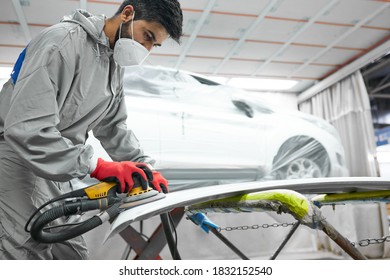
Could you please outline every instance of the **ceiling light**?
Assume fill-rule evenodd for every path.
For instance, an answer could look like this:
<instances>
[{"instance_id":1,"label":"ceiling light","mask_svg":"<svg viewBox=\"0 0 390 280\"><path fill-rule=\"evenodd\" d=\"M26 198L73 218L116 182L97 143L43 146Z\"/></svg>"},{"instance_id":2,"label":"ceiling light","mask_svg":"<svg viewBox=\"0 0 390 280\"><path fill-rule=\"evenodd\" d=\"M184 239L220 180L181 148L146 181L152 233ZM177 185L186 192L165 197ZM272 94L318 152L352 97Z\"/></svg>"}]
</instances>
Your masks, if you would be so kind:
<instances>
[{"instance_id":1,"label":"ceiling light","mask_svg":"<svg viewBox=\"0 0 390 280\"><path fill-rule=\"evenodd\" d=\"M278 79L250 78L232 78L228 81L228 85L245 89L258 90L287 90L293 88L298 82L299 81L291 80Z\"/></svg>"}]
</instances>

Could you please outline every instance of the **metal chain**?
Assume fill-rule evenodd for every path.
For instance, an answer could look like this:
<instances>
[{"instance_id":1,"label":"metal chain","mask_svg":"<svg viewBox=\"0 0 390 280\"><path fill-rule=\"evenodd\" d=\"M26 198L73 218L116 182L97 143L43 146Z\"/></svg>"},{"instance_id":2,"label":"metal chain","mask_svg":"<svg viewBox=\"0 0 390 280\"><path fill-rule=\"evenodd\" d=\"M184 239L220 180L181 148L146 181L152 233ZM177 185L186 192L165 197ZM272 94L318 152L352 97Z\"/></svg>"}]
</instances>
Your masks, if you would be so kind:
<instances>
[{"instance_id":1,"label":"metal chain","mask_svg":"<svg viewBox=\"0 0 390 280\"><path fill-rule=\"evenodd\" d=\"M390 234L389 236L385 236L381 238L371 238L363 239L357 242L351 242L351 243L355 248L356 246L357 245L363 247L374 244L380 244L386 242L390 242Z\"/></svg>"},{"instance_id":2,"label":"metal chain","mask_svg":"<svg viewBox=\"0 0 390 280\"><path fill-rule=\"evenodd\" d=\"M238 226L220 227L216 230L221 231L246 230L252 230L263 229L272 228L285 227L292 226L297 222L292 222L290 223L282 223L264 224L260 225L244 226ZM381 244L385 242L390 242L390 235L379 238L369 238L363 239L357 242L351 242L351 243L354 247L358 246L363 247L375 244Z\"/></svg>"},{"instance_id":3,"label":"metal chain","mask_svg":"<svg viewBox=\"0 0 390 280\"><path fill-rule=\"evenodd\" d=\"M291 223L283 223L265 224L261 225L243 226L226 227L222 228L220 227L216 230L220 231L224 231L223 230L227 231L240 230L244 230L255 229L253 230L260 229L273 228L282 227L286 227L294 225L297 222L293 222Z\"/></svg>"}]
</instances>

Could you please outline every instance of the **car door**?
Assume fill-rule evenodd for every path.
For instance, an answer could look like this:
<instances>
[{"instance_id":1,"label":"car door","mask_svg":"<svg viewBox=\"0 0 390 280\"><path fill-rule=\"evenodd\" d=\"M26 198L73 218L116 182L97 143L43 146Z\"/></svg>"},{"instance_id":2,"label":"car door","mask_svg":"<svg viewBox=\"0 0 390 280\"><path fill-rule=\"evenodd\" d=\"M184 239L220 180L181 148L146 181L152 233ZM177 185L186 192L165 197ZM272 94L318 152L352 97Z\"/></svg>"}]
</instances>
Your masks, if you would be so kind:
<instances>
[{"instance_id":1,"label":"car door","mask_svg":"<svg viewBox=\"0 0 390 280\"><path fill-rule=\"evenodd\" d=\"M160 142L161 136L160 117L159 111L155 108L159 108L162 101L161 96L154 93L144 92L141 96L134 92L132 93L127 93L125 98L128 116L126 122L127 128L132 130L139 141L146 155L150 156L156 160L156 165L160 165L161 155L161 146Z\"/></svg>"},{"instance_id":2,"label":"car door","mask_svg":"<svg viewBox=\"0 0 390 280\"><path fill-rule=\"evenodd\" d=\"M125 96L125 101L127 109L127 114L128 116L126 121L127 129L132 130L139 141L141 146L145 153L147 155L155 159L157 166L160 162L161 156L160 131L161 133L159 113L158 110L153 109L160 106L161 100L158 96L148 96L148 93L144 96L139 96L130 94L130 95ZM109 156L100 143L94 136L92 132L90 132L88 137L87 144L91 144L94 148L96 155L105 159L110 160Z\"/></svg>"},{"instance_id":3,"label":"car door","mask_svg":"<svg viewBox=\"0 0 390 280\"><path fill-rule=\"evenodd\" d=\"M250 118L233 104L229 92L222 86L191 85L177 84L175 91L176 98L170 106L170 110L163 113L161 118L162 122L162 162L164 167L168 167L172 172L176 172L179 178L191 180L215 180L219 182L255 180L262 172L259 166L259 152L260 148L258 126L254 118ZM170 118L169 125L164 121Z\"/></svg>"}]
</instances>

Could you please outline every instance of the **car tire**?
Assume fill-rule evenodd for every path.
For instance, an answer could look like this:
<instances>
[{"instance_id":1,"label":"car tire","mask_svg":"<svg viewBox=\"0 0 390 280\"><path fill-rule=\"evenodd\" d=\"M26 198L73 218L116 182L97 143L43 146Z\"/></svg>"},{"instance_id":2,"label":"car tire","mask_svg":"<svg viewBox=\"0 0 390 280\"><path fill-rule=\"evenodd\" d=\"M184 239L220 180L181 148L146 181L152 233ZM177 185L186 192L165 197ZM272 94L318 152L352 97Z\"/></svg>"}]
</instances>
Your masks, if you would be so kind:
<instances>
[{"instance_id":1,"label":"car tire","mask_svg":"<svg viewBox=\"0 0 390 280\"><path fill-rule=\"evenodd\" d=\"M329 176L330 166L330 159L324 147L315 139L305 136L297 136L292 138L291 138L281 146L273 161L273 167L271 173L271 177L278 180L283 179L316 178L325 177Z\"/></svg>"}]
</instances>

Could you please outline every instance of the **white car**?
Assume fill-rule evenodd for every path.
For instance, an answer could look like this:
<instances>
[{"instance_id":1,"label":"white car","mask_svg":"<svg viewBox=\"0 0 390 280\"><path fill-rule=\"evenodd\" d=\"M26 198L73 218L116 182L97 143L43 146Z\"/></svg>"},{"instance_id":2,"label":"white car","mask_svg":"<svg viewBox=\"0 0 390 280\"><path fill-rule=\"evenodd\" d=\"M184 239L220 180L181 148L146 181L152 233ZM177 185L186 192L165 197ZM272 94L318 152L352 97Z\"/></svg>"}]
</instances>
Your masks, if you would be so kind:
<instances>
[{"instance_id":1,"label":"white car","mask_svg":"<svg viewBox=\"0 0 390 280\"><path fill-rule=\"evenodd\" d=\"M348 172L345 166L344 151L335 128L325 121L310 115L299 112L283 112L259 99L251 97L248 92L216 83L198 75L173 69L151 66L136 66L126 72L124 83L128 113L127 127L134 131L145 152L156 160L156 169L160 170L170 183L170 189L227 183L260 180L346 176ZM102 157L108 158L95 138L91 137L88 142L93 144Z\"/></svg>"}]
</instances>

